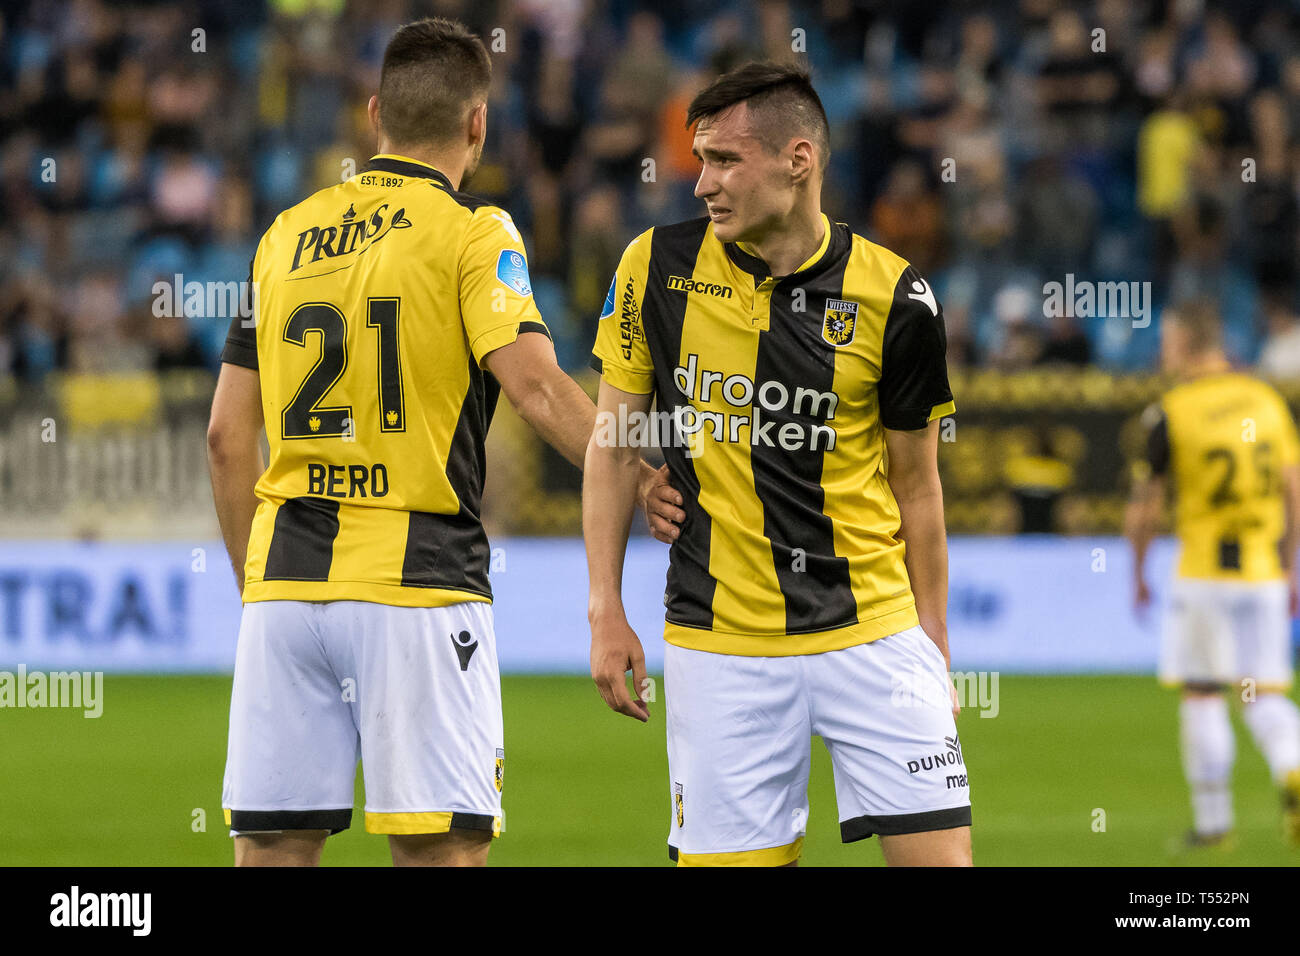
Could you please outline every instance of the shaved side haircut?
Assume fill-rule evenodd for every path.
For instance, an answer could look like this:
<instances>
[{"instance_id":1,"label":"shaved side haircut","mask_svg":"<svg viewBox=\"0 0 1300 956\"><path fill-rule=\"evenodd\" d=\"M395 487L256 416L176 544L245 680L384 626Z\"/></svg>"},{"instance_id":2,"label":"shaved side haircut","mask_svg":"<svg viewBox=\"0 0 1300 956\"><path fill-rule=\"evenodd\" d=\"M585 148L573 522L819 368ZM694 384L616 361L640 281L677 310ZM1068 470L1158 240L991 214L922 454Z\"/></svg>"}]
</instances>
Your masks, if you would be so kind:
<instances>
[{"instance_id":1,"label":"shaved side haircut","mask_svg":"<svg viewBox=\"0 0 1300 956\"><path fill-rule=\"evenodd\" d=\"M767 148L775 152L785 147L792 135L808 139L817 147L820 170L825 170L830 154L829 125L822 102L812 85L809 70L797 64L769 61L759 61L746 64L720 76L697 94L688 107L686 124L688 128L702 120L709 121L741 102L747 103L754 133Z\"/></svg>"},{"instance_id":2,"label":"shaved side haircut","mask_svg":"<svg viewBox=\"0 0 1300 956\"><path fill-rule=\"evenodd\" d=\"M379 122L391 142L402 145L449 144L461 134L468 112L486 99L491 79L490 57L480 38L458 22L443 18L427 18L404 25L398 29L387 46L382 65L379 94Z\"/></svg>"}]
</instances>

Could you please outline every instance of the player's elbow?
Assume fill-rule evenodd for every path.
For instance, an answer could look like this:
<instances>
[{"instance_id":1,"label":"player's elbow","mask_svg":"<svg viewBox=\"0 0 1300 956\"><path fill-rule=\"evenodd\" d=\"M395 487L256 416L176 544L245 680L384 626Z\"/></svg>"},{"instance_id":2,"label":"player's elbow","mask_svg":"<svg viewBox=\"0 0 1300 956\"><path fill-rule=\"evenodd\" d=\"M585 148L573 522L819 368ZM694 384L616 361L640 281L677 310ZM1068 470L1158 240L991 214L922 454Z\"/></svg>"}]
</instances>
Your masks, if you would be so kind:
<instances>
[{"instance_id":1,"label":"player's elbow","mask_svg":"<svg viewBox=\"0 0 1300 956\"><path fill-rule=\"evenodd\" d=\"M210 464L215 467L228 465L247 455L251 449L256 453L257 434L248 435L247 430L221 418L213 417L209 423L206 435L207 452Z\"/></svg>"},{"instance_id":2,"label":"player's elbow","mask_svg":"<svg viewBox=\"0 0 1300 956\"><path fill-rule=\"evenodd\" d=\"M937 501L942 508L942 484L937 469L921 463L913 467L898 468L891 464L888 480L896 501L901 507L928 500Z\"/></svg>"},{"instance_id":3,"label":"player's elbow","mask_svg":"<svg viewBox=\"0 0 1300 956\"><path fill-rule=\"evenodd\" d=\"M589 439L585 456L585 472L588 476L599 473L639 467L641 459L640 450L626 442L618 442L616 430L604 426L601 417L610 415L609 411L598 411L596 425Z\"/></svg>"},{"instance_id":4,"label":"player's elbow","mask_svg":"<svg viewBox=\"0 0 1300 956\"><path fill-rule=\"evenodd\" d=\"M544 435L552 433L557 429L564 405L562 387L567 376L556 366L552 369L538 369L514 381L506 396L515 410L534 430Z\"/></svg>"},{"instance_id":5,"label":"player's elbow","mask_svg":"<svg viewBox=\"0 0 1300 956\"><path fill-rule=\"evenodd\" d=\"M1139 498L1129 502L1124 518L1124 533L1130 542L1137 544L1147 541L1154 535L1156 521L1156 517L1148 502Z\"/></svg>"}]
</instances>

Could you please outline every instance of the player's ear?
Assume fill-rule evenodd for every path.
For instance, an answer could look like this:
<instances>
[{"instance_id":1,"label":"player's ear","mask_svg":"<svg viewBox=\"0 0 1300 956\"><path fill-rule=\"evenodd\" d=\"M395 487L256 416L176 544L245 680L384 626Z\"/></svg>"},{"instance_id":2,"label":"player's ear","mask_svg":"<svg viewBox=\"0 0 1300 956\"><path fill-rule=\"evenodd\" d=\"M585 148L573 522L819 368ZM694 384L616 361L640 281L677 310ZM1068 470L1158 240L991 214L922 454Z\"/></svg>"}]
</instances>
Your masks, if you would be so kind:
<instances>
[{"instance_id":1,"label":"player's ear","mask_svg":"<svg viewBox=\"0 0 1300 956\"><path fill-rule=\"evenodd\" d=\"M367 110L368 120L373 131L378 135L379 129L379 103L377 95L372 95L368 103Z\"/></svg>"},{"instance_id":2,"label":"player's ear","mask_svg":"<svg viewBox=\"0 0 1300 956\"><path fill-rule=\"evenodd\" d=\"M791 160L791 166L792 184L800 185L807 181L813 171L816 161L814 149L810 141L806 139L796 139L793 144Z\"/></svg>"},{"instance_id":3,"label":"player's ear","mask_svg":"<svg viewBox=\"0 0 1300 956\"><path fill-rule=\"evenodd\" d=\"M485 100L476 106L469 114L468 139L470 144L479 144L485 142L486 136L486 124L487 104Z\"/></svg>"}]
</instances>

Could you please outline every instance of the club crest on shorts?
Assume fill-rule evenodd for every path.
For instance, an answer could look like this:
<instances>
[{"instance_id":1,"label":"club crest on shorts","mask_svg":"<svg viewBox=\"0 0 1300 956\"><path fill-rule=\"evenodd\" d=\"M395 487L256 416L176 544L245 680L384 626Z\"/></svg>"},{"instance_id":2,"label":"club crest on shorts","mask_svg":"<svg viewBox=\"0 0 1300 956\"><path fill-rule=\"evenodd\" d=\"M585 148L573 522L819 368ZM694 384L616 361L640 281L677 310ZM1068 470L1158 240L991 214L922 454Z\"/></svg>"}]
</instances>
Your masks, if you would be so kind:
<instances>
[{"instance_id":1,"label":"club crest on shorts","mask_svg":"<svg viewBox=\"0 0 1300 956\"><path fill-rule=\"evenodd\" d=\"M500 794L503 790L504 766L504 750L499 748L496 751L494 775L494 783L496 789Z\"/></svg>"},{"instance_id":2,"label":"club crest on shorts","mask_svg":"<svg viewBox=\"0 0 1300 956\"><path fill-rule=\"evenodd\" d=\"M677 826L680 828L684 826L684 803L683 786L679 783L674 783L673 788L673 799Z\"/></svg>"},{"instance_id":3,"label":"club crest on shorts","mask_svg":"<svg viewBox=\"0 0 1300 956\"><path fill-rule=\"evenodd\" d=\"M839 347L849 344L854 337L858 307L858 303L846 300L834 300L828 299L826 304L822 334L823 340L834 346Z\"/></svg>"}]
</instances>

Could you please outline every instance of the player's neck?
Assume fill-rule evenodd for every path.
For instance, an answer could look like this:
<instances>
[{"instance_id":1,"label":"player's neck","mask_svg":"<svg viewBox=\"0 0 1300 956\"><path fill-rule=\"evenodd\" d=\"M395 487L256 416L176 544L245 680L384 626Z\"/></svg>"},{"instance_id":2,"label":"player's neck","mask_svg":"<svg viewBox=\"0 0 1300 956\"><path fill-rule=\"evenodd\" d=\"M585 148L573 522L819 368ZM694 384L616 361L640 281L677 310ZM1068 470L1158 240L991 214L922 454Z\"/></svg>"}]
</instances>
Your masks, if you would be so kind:
<instances>
[{"instance_id":1,"label":"player's neck","mask_svg":"<svg viewBox=\"0 0 1300 956\"><path fill-rule=\"evenodd\" d=\"M744 251L766 262L772 276L785 276L794 272L816 253L825 238L826 229L818 203L813 203L804 208L797 207L778 227L756 241L742 243Z\"/></svg>"},{"instance_id":2,"label":"player's neck","mask_svg":"<svg viewBox=\"0 0 1300 956\"><path fill-rule=\"evenodd\" d=\"M1220 351L1214 351L1190 360L1185 368L1183 377L1188 380L1219 374L1230 371L1232 367L1225 354Z\"/></svg>"},{"instance_id":3,"label":"player's neck","mask_svg":"<svg viewBox=\"0 0 1300 956\"><path fill-rule=\"evenodd\" d=\"M417 146L399 147L385 140L380 140L378 148L379 154L406 157L433 167L447 177L453 189L458 190L464 177L466 163L464 157L456 159L445 151L439 151Z\"/></svg>"}]
</instances>

